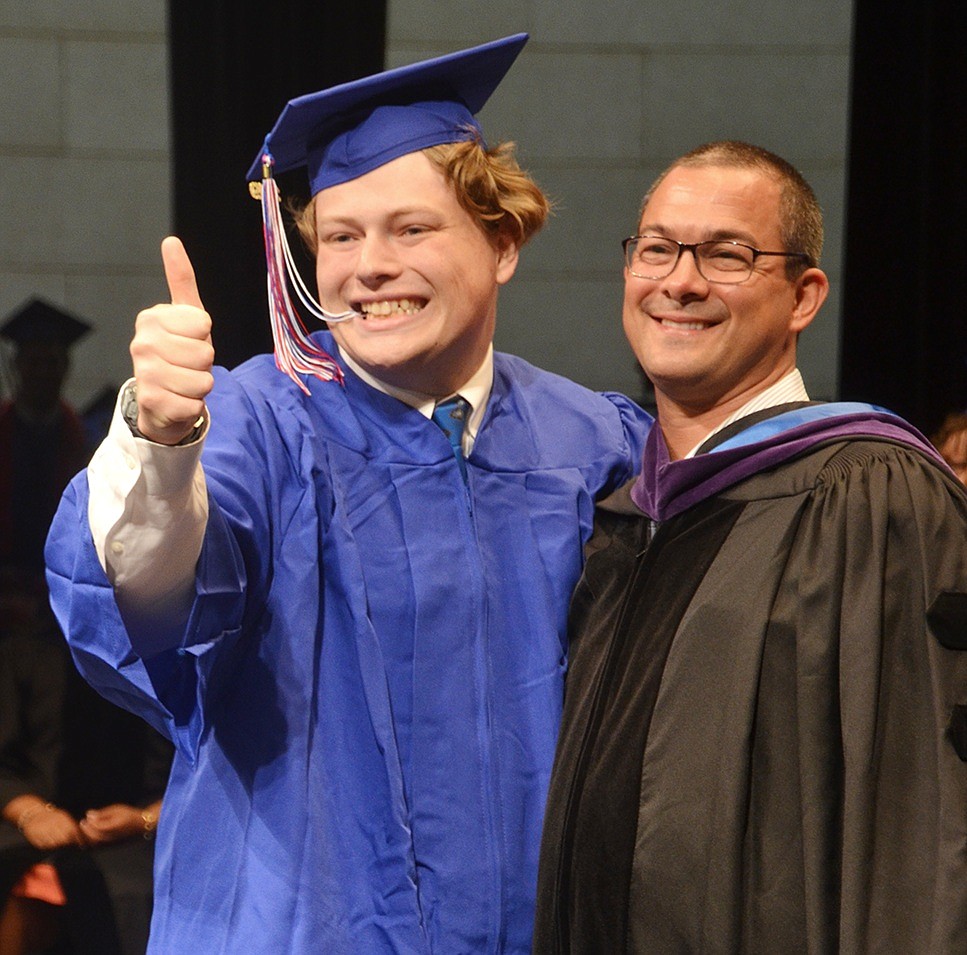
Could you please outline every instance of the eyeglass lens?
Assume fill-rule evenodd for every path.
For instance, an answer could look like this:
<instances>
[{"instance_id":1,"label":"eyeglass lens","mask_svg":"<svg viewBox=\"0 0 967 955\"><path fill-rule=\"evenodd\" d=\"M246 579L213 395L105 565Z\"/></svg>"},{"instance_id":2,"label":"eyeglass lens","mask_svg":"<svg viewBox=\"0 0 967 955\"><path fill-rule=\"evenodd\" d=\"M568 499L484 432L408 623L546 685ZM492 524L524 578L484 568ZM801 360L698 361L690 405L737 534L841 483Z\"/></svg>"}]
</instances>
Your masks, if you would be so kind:
<instances>
[{"instance_id":1,"label":"eyeglass lens","mask_svg":"<svg viewBox=\"0 0 967 955\"><path fill-rule=\"evenodd\" d=\"M715 240L689 245L657 237L646 236L629 240L626 244L626 260L630 271L640 277L657 279L665 277L673 271L683 251L692 250L698 270L703 277L711 281L734 283L743 281L752 273L755 257L754 250L744 245L728 240Z\"/></svg>"}]
</instances>

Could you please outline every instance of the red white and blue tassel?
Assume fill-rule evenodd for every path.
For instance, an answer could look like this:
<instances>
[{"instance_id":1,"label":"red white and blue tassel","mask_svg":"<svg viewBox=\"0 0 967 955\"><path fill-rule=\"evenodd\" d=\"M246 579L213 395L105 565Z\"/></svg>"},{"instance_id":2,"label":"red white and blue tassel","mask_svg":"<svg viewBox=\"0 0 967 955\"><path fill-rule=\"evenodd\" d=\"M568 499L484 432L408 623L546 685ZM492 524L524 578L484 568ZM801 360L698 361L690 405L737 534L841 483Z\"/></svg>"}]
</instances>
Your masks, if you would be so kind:
<instances>
[{"instance_id":1,"label":"red white and blue tassel","mask_svg":"<svg viewBox=\"0 0 967 955\"><path fill-rule=\"evenodd\" d=\"M302 279L291 253L282 217L279 190L271 172L272 158L267 153L263 158L263 181L251 183L252 195L261 200L264 242L266 255L268 302L277 368L291 378L304 393L309 394L309 389L299 376L309 374L325 381L343 382L343 372L334 359L310 338L304 324L289 295L287 276L306 310L320 320L331 323L349 320L358 316L356 312L329 313L313 298Z\"/></svg>"}]
</instances>

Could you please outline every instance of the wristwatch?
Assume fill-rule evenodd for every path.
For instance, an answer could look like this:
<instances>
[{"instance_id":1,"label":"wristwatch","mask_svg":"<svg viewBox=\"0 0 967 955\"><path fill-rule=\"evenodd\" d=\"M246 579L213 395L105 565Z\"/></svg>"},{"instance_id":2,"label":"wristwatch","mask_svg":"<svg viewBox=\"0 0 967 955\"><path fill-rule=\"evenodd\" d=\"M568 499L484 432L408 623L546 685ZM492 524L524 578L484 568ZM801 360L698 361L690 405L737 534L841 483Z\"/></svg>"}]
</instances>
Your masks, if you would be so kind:
<instances>
[{"instance_id":1,"label":"wristwatch","mask_svg":"<svg viewBox=\"0 0 967 955\"><path fill-rule=\"evenodd\" d=\"M138 420L137 387L136 381L124 386L121 397L121 413L133 436L147 440L151 440L140 431L137 424ZM201 436L207 421L206 413L202 413L196 420L191 431L174 446L181 446L191 444Z\"/></svg>"}]
</instances>

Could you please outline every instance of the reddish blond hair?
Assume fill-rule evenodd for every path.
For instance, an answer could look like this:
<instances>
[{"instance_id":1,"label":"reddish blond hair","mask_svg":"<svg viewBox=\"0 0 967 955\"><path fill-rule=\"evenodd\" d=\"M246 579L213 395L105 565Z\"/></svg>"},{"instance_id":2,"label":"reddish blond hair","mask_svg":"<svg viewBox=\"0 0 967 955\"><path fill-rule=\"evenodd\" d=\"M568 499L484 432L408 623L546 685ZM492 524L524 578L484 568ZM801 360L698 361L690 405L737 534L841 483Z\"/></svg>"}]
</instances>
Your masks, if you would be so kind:
<instances>
[{"instance_id":1,"label":"reddish blond hair","mask_svg":"<svg viewBox=\"0 0 967 955\"><path fill-rule=\"evenodd\" d=\"M551 208L550 201L530 175L520 167L514 154L514 143L502 143L488 149L475 140L429 147L421 151L443 174L454 189L458 202L493 241L508 241L520 247L530 240L545 224ZM299 233L309 251L315 255L317 244L313 199L303 206L291 209Z\"/></svg>"}]
</instances>

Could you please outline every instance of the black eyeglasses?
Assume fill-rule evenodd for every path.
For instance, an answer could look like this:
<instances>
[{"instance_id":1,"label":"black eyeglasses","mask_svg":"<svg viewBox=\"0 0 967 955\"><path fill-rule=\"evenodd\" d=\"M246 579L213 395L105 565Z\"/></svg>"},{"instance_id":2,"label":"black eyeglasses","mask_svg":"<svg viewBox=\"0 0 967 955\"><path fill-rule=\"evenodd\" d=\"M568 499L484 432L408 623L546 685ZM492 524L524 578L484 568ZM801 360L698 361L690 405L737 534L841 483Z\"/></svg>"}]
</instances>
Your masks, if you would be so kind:
<instances>
[{"instance_id":1,"label":"black eyeglasses","mask_svg":"<svg viewBox=\"0 0 967 955\"><path fill-rule=\"evenodd\" d=\"M707 281L722 284L738 284L747 280L752 274L755 262L760 256L776 256L801 259L809 264L810 256L804 253L763 251L733 240L710 240L697 243L684 243L664 237L648 235L637 235L622 240L625 262L630 272L637 277L649 279L661 279L672 273L684 251L692 252L698 271Z\"/></svg>"}]
</instances>

